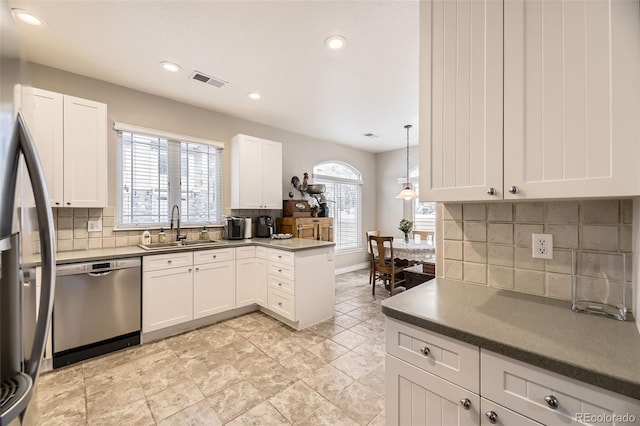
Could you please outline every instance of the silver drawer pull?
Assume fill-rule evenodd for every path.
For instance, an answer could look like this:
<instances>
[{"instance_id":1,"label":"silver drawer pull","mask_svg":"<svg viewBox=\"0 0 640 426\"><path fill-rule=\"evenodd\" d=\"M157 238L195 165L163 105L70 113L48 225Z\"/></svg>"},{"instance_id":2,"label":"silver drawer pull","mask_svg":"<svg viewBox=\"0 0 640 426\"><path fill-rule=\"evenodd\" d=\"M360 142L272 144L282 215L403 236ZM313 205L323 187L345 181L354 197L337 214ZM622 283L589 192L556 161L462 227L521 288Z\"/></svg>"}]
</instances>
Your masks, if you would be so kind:
<instances>
[{"instance_id":1,"label":"silver drawer pull","mask_svg":"<svg viewBox=\"0 0 640 426\"><path fill-rule=\"evenodd\" d=\"M197 267L195 269L197 273L199 271L199 267Z\"/></svg>"},{"instance_id":2,"label":"silver drawer pull","mask_svg":"<svg viewBox=\"0 0 640 426\"><path fill-rule=\"evenodd\" d=\"M463 406L465 410L470 410L471 406L472 405L470 400L467 398L465 398L460 400L461 405Z\"/></svg>"},{"instance_id":3,"label":"silver drawer pull","mask_svg":"<svg viewBox=\"0 0 640 426\"><path fill-rule=\"evenodd\" d=\"M420 349L420 353L425 356L428 356L430 354L430 350L429 348L425 346Z\"/></svg>"},{"instance_id":4,"label":"silver drawer pull","mask_svg":"<svg viewBox=\"0 0 640 426\"><path fill-rule=\"evenodd\" d=\"M553 409L557 409L559 404L558 399L553 395L547 395L549 396L545 396L544 399L549 407Z\"/></svg>"},{"instance_id":5,"label":"silver drawer pull","mask_svg":"<svg viewBox=\"0 0 640 426\"><path fill-rule=\"evenodd\" d=\"M214 254L213 257L214 259L218 256Z\"/></svg>"},{"instance_id":6,"label":"silver drawer pull","mask_svg":"<svg viewBox=\"0 0 640 426\"><path fill-rule=\"evenodd\" d=\"M498 415L493 411L487 411L485 414L490 423L494 424L497 423Z\"/></svg>"},{"instance_id":7,"label":"silver drawer pull","mask_svg":"<svg viewBox=\"0 0 640 426\"><path fill-rule=\"evenodd\" d=\"M278 283L279 286L282 286L282 283Z\"/></svg>"},{"instance_id":8,"label":"silver drawer pull","mask_svg":"<svg viewBox=\"0 0 640 426\"><path fill-rule=\"evenodd\" d=\"M282 271L282 269L278 269L278 272L281 273Z\"/></svg>"},{"instance_id":9,"label":"silver drawer pull","mask_svg":"<svg viewBox=\"0 0 640 426\"><path fill-rule=\"evenodd\" d=\"M168 260L167 263L170 264L172 263L172 260Z\"/></svg>"},{"instance_id":10,"label":"silver drawer pull","mask_svg":"<svg viewBox=\"0 0 640 426\"><path fill-rule=\"evenodd\" d=\"M189 268L188 271L189 273L192 272L192 268Z\"/></svg>"}]
</instances>

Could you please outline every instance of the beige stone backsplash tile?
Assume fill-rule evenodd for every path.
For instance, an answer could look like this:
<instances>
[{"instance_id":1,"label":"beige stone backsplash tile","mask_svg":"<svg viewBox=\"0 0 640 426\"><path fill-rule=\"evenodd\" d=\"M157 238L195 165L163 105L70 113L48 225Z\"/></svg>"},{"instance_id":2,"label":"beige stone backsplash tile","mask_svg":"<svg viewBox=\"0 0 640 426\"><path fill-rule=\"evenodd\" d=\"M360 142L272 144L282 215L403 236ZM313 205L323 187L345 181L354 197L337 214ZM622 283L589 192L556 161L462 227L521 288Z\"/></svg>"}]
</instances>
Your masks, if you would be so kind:
<instances>
[{"instance_id":1,"label":"beige stone backsplash tile","mask_svg":"<svg viewBox=\"0 0 640 426\"><path fill-rule=\"evenodd\" d=\"M544 223L544 202L526 202L524 203L515 203L515 221L519 223Z\"/></svg>"},{"instance_id":2,"label":"beige stone backsplash tile","mask_svg":"<svg viewBox=\"0 0 640 426\"><path fill-rule=\"evenodd\" d=\"M620 200L586 200L581 202L581 224L617 224L619 221L619 212Z\"/></svg>"},{"instance_id":3,"label":"beige stone backsplash tile","mask_svg":"<svg viewBox=\"0 0 640 426\"><path fill-rule=\"evenodd\" d=\"M86 218L75 218L74 216L73 223L74 230L83 229L86 231L88 226L88 219Z\"/></svg>"},{"instance_id":4,"label":"beige stone backsplash tile","mask_svg":"<svg viewBox=\"0 0 640 426\"><path fill-rule=\"evenodd\" d=\"M74 240L71 239L67 240L60 240L56 241L56 250L59 251L69 251L73 250L73 241Z\"/></svg>"},{"instance_id":5,"label":"beige stone backsplash tile","mask_svg":"<svg viewBox=\"0 0 640 426\"><path fill-rule=\"evenodd\" d=\"M102 217L102 211L103 209L94 208L90 208L89 210L88 208L88 215L89 219L94 220L101 219Z\"/></svg>"},{"instance_id":6,"label":"beige stone backsplash tile","mask_svg":"<svg viewBox=\"0 0 640 426\"><path fill-rule=\"evenodd\" d=\"M487 281L487 264L464 262L463 269L463 274L465 282L471 282L486 285Z\"/></svg>"},{"instance_id":7,"label":"beige stone backsplash tile","mask_svg":"<svg viewBox=\"0 0 640 426\"><path fill-rule=\"evenodd\" d=\"M443 216L444 220L449 220L458 221L463 219L462 210L462 204L452 203L448 203L443 205Z\"/></svg>"},{"instance_id":8,"label":"beige stone backsplash tile","mask_svg":"<svg viewBox=\"0 0 640 426\"><path fill-rule=\"evenodd\" d=\"M486 220L486 203L470 203L468 204L462 204L463 214L463 220L468 221L466 220L482 221Z\"/></svg>"},{"instance_id":9,"label":"beige stone backsplash tile","mask_svg":"<svg viewBox=\"0 0 640 426\"><path fill-rule=\"evenodd\" d=\"M113 217L106 217L106 216L102 218L103 223L103 227L114 227L115 225L115 218Z\"/></svg>"},{"instance_id":10,"label":"beige stone backsplash tile","mask_svg":"<svg viewBox=\"0 0 640 426\"><path fill-rule=\"evenodd\" d=\"M464 239L468 241L487 241L487 226L486 222L476 221L464 221Z\"/></svg>"},{"instance_id":11,"label":"beige stone backsplash tile","mask_svg":"<svg viewBox=\"0 0 640 426\"><path fill-rule=\"evenodd\" d=\"M515 268L522 269L534 270L539 271L544 271L545 267L545 260L532 257L532 249L523 247L515 247Z\"/></svg>"},{"instance_id":12,"label":"beige stone backsplash tile","mask_svg":"<svg viewBox=\"0 0 640 426\"><path fill-rule=\"evenodd\" d=\"M467 262L483 263L486 264L487 262L487 245L482 242L464 242L463 247L463 259Z\"/></svg>"},{"instance_id":13,"label":"beige stone backsplash tile","mask_svg":"<svg viewBox=\"0 0 640 426\"><path fill-rule=\"evenodd\" d=\"M618 254L611 254L591 252L582 252L579 254L578 271L578 275L617 281L622 281L623 277L623 262L622 253ZM627 254L627 261L626 265L627 273L627 281L631 280L631 256Z\"/></svg>"},{"instance_id":14,"label":"beige stone backsplash tile","mask_svg":"<svg viewBox=\"0 0 640 426\"><path fill-rule=\"evenodd\" d=\"M57 239L60 240L69 240L73 239L74 231L70 229L59 229L57 232Z\"/></svg>"},{"instance_id":15,"label":"beige stone backsplash tile","mask_svg":"<svg viewBox=\"0 0 640 426\"><path fill-rule=\"evenodd\" d=\"M632 244L633 234L632 225L620 225L619 228L620 233L619 238L619 250L626 252L632 252Z\"/></svg>"},{"instance_id":16,"label":"beige stone backsplash tile","mask_svg":"<svg viewBox=\"0 0 640 426\"><path fill-rule=\"evenodd\" d=\"M622 202L622 223L626 224L630 224L632 223L633 215L633 201L629 199L628 199L620 201Z\"/></svg>"},{"instance_id":17,"label":"beige stone backsplash tile","mask_svg":"<svg viewBox=\"0 0 640 426\"><path fill-rule=\"evenodd\" d=\"M103 248L114 248L115 246L115 237L108 237L102 239Z\"/></svg>"},{"instance_id":18,"label":"beige stone backsplash tile","mask_svg":"<svg viewBox=\"0 0 640 426\"><path fill-rule=\"evenodd\" d=\"M571 250L556 250L554 247L554 252L553 259L546 261L546 271L550 272L566 274L571 274L572 269L571 256Z\"/></svg>"},{"instance_id":19,"label":"beige stone backsplash tile","mask_svg":"<svg viewBox=\"0 0 640 426\"><path fill-rule=\"evenodd\" d=\"M489 203L488 206L488 220L491 222L513 222L513 203Z\"/></svg>"},{"instance_id":20,"label":"beige stone backsplash tile","mask_svg":"<svg viewBox=\"0 0 640 426\"><path fill-rule=\"evenodd\" d=\"M515 269L514 274L514 289L519 292L538 295L545 295L545 272Z\"/></svg>"},{"instance_id":21,"label":"beige stone backsplash tile","mask_svg":"<svg viewBox=\"0 0 640 426\"><path fill-rule=\"evenodd\" d=\"M566 300L571 300L571 275L564 274L552 273L546 272L546 290L545 295L552 298Z\"/></svg>"},{"instance_id":22,"label":"beige stone backsplash tile","mask_svg":"<svg viewBox=\"0 0 640 426\"><path fill-rule=\"evenodd\" d=\"M84 239L88 238L88 233L86 229L79 228L75 228L73 232L73 235L74 239Z\"/></svg>"},{"instance_id":23,"label":"beige stone backsplash tile","mask_svg":"<svg viewBox=\"0 0 640 426\"><path fill-rule=\"evenodd\" d=\"M457 280L463 280L463 263L459 261L450 260L444 259L444 277L447 278Z\"/></svg>"},{"instance_id":24,"label":"beige stone backsplash tile","mask_svg":"<svg viewBox=\"0 0 640 426\"><path fill-rule=\"evenodd\" d=\"M93 239L89 239L88 242L88 248L91 249L95 249L102 248L103 246L103 242L102 238L97 238Z\"/></svg>"},{"instance_id":25,"label":"beige stone backsplash tile","mask_svg":"<svg viewBox=\"0 0 640 426\"><path fill-rule=\"evenodd\" d=\"M125 247L129 245L128 238L127 236L117 236L116 238L115 236L115 241L116 247Z\"/></svg>"},{"instance_id":26,"label":"beige stone backsplash tile","mask_svg":"<svg viewBox=\"0 0 640 426\"><path fill-rule=\"evenodd\" d=\"M569 202L550 202L546 203L546 218L545 222L549 224L577 224L579 221L579 202L575 201Z\"/></svg>"},{"instance_id":27,"label":"beige stone backsplash tile","mask_svg":"<svg viewBox=\"0 0 640 426\"><path fill-rule=\"evenodd\" d=\"M619 238L618 225L583 225L581 227L580 242L581 248L589 250L610 251L616 251L619 246Z\"/></svg>"},{"instance_id":28,"label":"beige stone backsplash tile","mask_svg":"<svg viewBox=\"0 0 640 426\"><path fill-rule=\"evenodd\" d=\"M462 241L458 241L444 240L444 259L460 260L464 259L463 258L463 248Z\"/></svg>"},{"instance_id":29,"label":"beige stone backsplash tile","mask_svg":"<svg viewBox=\"0 0 640 426\"><path fill-rule=\"evenodd\" d=\"M84 250L88 249L88 240L84 239L74 239L73 242L73 250Z\"/></svg>"},{"instance_id":30,"label":"beige stone backsplash tile","mask_svg":"<svg viewBox=\"0 0 640 426\"><path fill-rule=\"evenodd\" d=\"M541 225L516 224L514 234L514 244L521 246L526 246L531 247L532 243L532 233L542 233L545 226Z\"/></svg>"},{"instance_id":31,"label":"beige stone backsplash tile","mask_svg":"<svg viewBox=\"0 0 640 426\"><path fill-rule=\"evenodd\" d=\"M69 217L58 217L57 222L57 229L73 230L73 218Z\"/></svg>"},{"instance_id":32,"label":"beige stone backsplash tile","mask_svg":"<svg viewBox=\"0 0 640 426\"><path fill-rule=\"evenodd\" d=\"M128 245L136 245L140 243L140 240L141 242L140 236L129 236L128 239Z\"/></svg>"},{"instance_id":33,"label":"beige stone backsplash tile","mask_svg":"<svg viewBox=\"0 0 640 426\"><path fill-rule=\"evenodd\" d=\"M74 209L70 208L56 208L58 218L65 217L73 217L73 213Z\"/></svg>"},{"instance_id":34,"label":"beige stone backsplash tile","mask_svg":"<svg viewBox=\"0 0 640 426\"><path fill-rule=\"evenodd\" d=\"M487 256L489 265L501 266L514 267L514 247L509 245L510 246L502 245L493 245L489 244L487 247Z\"/></svg>"},{"instance_id":35,"label":"beige stone backsplash tile","mask_svg":"<svg viewBox=\"0 0 640 426\"><path fill-rule=\"evenodd\" d=\"M114 236L114 231L112 227L103 227L102 232L102 237L110 237Z\"/></svg>"},{"instance_id":36,"label":"beige stone backsplash tile","mask_svg":"<svg viewBox=\"0 0 640 426\"><path fill-rule=\"evenodd\" d=\"M487 241L490 243L509 244L513 244L514 233L513 230L513 224L509 223L488 223L487 228Z\"/></svg>"},{"instance_id":37,"label":"beige stone backsplash tile","mask_svg":"<svg viewBox=\"0 0 640 426\"><path fill-rule=\"evenodd\" d=\"M544 230L545 234L553 234L553 244L554 248L578 248L579 242L579 238L578 225L545 225Z\"/></svg>"},{"instance_id":38,"label":"beige stone backsplash tile","mask_svg":"<svg viewBox=\"0 0 640 426\"><path fill-rule=\"evenodd\" d=\"M73 217L76 218L88 218L88 209L86 208L74 208L72 209L73 213Z\"/></svg>"},{"instance_id":39,"label":"beige stone backsplash tile","mask_svg":"<svg viewBox=\"0 0 640 426\"><path fill-rule=\"evenodd\" d=\"M488 267L488 282L489 286L507 289L514 289L514 269L510 268L490 265Z\"/></svg>"},{"instance_id":40,"label":"beige stone backsplash tile","mask_svg":"<svg viewBox=\"0 0 640 426\"><path fill-rule=\"evenodd\" d=\"M443 238L446 240L463 240L463 235L462 222L445 220L443 226Z\"/></svg>"}]
</instances>

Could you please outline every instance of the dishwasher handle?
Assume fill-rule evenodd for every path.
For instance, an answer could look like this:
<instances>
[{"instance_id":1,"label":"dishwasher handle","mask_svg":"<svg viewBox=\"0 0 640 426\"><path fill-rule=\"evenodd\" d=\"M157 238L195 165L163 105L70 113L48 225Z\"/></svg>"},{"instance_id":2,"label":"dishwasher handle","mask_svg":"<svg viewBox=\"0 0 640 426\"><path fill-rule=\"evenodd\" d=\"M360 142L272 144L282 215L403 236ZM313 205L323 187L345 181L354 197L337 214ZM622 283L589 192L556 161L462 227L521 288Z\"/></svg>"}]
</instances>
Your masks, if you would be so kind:
<instances>
[{"instance_id":1,"label":"dishwasher handle","mask_svg":"<svg viewBox=\"0 0 640 426\"><path fill-rule=\"evenodd\" d=\"M114 271L112 270L106 270L108 271L96 272L88 272L87 275L94 277L100 277L108 275L112 273Z\"/></svg>"}]
</instances>

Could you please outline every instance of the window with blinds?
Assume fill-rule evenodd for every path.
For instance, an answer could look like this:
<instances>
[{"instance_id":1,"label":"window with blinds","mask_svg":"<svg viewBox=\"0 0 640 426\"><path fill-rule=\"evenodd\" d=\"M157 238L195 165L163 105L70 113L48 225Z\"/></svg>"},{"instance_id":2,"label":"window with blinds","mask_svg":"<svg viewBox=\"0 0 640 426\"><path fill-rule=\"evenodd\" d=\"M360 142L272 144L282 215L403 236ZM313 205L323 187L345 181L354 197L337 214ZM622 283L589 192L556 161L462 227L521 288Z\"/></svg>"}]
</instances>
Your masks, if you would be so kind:
<instances>
[{"instance_id":1,"label":"window with blinds","mask_svg":"<svg viewBox=\"0 0 640 426\"><path fill-rule=\"evenodd\" d=\"M221 147L209 144L180 140L175 137L168 137L118 130L118 184L117 227L133 227L169 226L171 209L175 205L180 206L181 222L185 225L200 225L220 222L222 206L222 190Z\"/></svg>"},{"instance_id":2,"label":"window with blinds","mask_svg":"<svg viewBox=\"0 0 640 426\"><path fill-rule=\"evenodd\" d=\"M413 200L414 225L413 229L419 231L424 231L435 232L435 218L436 202L420 202L418 197ZM419 175L418 168L416 167L412 169L411 168L409 176L413 186L414 191L419 195Z\"/></svg>"},{"instance_id":3,"label":"window with blinds","mask_svg":"<svg viewBox=\"0 0 640 426\"><path fill-rule=\"evenodd\" d=\"M316 165L313 169L314 183L325 184L326 188L325 196L328 201L329 216L334 218L334 240L336 244L336 250L343 250L358 249L363 247L361 234L362 212L362 185L361 174L354 168L348 164L336 162L329 162Z\"/></svg>"}]
</instances>

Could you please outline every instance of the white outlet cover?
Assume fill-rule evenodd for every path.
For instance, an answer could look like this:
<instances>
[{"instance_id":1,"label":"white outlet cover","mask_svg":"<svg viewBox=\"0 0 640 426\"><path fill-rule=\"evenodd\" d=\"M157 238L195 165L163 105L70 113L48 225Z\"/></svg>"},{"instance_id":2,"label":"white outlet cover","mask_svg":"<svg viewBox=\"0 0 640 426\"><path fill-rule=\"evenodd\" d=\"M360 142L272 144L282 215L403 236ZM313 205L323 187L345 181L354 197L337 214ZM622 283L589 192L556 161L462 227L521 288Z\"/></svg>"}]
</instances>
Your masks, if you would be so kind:
<instances>
[{"instance_id":1,"label":"white outlet cover","mask_svg":"<svg viewBox=\"0 0 640 426\"><path fill-rule=\"evenodd\" d=\"M89 220L88 223L88 232L98 232L102 231L102 221L100 220Z\"/></svg>"},{"instance_id":2,"label":"white outlet cover","mask_svg":"<svg viewBox=\"0 0 640 426\"><path fill-rule=\"evenodd\" d=\"M545 259L549 260L553 259L553 234L532 234L532 257L534 258Z\"/></svg>"}]
</instances>

